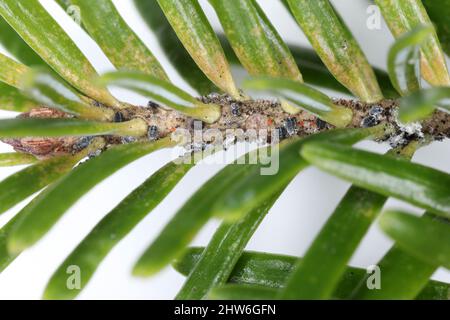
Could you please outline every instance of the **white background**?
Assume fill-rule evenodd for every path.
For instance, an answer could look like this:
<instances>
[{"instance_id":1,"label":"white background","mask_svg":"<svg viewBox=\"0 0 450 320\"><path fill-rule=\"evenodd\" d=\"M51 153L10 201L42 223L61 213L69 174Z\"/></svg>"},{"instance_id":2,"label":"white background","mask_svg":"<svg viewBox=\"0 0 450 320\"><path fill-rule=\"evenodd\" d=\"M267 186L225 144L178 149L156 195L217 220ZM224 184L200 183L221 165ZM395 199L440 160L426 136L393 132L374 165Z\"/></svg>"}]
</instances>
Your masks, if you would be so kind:
<instances>
[{"instance_id":1,"label":"white background","mask_svg":"<svg viewBox=\"0 0 450 320\"><path fill-rule=\"evenodd\" d=\"M67 255L103 216L131 191L168 160L171 153L162 151L139 160L103 182L79 201L37 245L20 255L0 276L0 299L11 299L15 298L34 299L40 298L47 281L57 267ZM137 279L130 275L131 268L140 255L174 213L195 190L222 167L217 165L202 165L192 170L163 202L127 237L108 255L79 298L86 299L172 299L183 282L183 277L170 268L150 279ZM312 168L300 174L290 185L275 205L256 233L248 246L249 249L296 255L302 255L348 188L348 184ZM379 67L384 67L388 48L393 39L383 23L381 30L369 30L366 26L368 4L364 1L333 1L361 44L371 63ZM41 0L43 4L74 40L100 73L111 70L112 66L96 44L51 0ZM167 61L157 42L140 17L130 0L113 1L125 19L157 57L175 83L186 90L190 90ZM374 224L351 260L351 265L363 267L376 263L391 246L391 241L384 236ZM308 44L304 36L278 0L258 1L284 39L293 44ZM450 142L431 145L419 151L414 160L450 173ZM194 241L194 245L205 245L218 223L210 222ZM214 27L219 30L220 26L214 12L205 0L200 0ZM25 201L0 217L1 226L24 206ZM138 97L121 92L116 92L119 98L132 102L143 102ZM416 213L421 211L397 201L389 200L387 207L406 207ZM387 147L363 142L361 147L384 152ZM0 180L21 168L0 168ZM439 269L434 278L450 281L450 273ZM0 118L13 117L14 113L0 112ZM8 146L0 144L0 152L11 151Z\"/></svg>"}]
</instances>

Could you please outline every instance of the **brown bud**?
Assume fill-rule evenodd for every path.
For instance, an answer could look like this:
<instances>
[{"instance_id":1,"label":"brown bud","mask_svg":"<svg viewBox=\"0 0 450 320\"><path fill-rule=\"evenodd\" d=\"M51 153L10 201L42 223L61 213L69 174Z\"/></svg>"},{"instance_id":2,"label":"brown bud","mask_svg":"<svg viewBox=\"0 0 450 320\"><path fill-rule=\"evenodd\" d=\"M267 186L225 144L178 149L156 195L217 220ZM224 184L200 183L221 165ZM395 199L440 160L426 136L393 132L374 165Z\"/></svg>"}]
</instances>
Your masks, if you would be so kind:
<instances>
[{"instance_id":1,"label":"brown bud","mask_svg":"<svg viewBox=\"0 0 450 320\"><path fill-rule=\"evenodd\" d=\"M72 153L74 144L76 144L79 139L78 137L63 137L51 138L29 137L24 138L10 139L3 139L2 141L12 146L17 152L28 153L33 155L40 159L43 159L58 155ZM67 118L71 116L61 111L45 107L33 109L27 113L23 113L18 116L20 118Z\"/></svg>"}]
</instances>

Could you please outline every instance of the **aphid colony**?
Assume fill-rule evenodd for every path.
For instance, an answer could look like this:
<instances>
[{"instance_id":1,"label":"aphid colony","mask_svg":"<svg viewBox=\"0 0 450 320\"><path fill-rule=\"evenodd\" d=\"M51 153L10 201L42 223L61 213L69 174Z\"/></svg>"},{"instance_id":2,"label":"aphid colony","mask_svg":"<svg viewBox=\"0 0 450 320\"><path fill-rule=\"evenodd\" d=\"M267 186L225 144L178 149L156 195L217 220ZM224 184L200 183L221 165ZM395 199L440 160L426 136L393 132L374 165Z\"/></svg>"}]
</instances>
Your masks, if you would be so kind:
<instances>
[{"instance_id":1,"label":"aphid colony","mask_svg":"<svg viewBox=\"0 0 450 320\"><path fill-rule=\"evenodd\" d=\"M228 139L228 131L236 131L236 136L240 136L242 131L246 141L250 141L252 132L257 132L259 144L276 143L275 138L279 141L296 136L305 136L333 128L330 124L307 112L301 111L294 116L284 111L276 100L236 100L227 95L213 94L198 98L205 103L213 103L222 107L222 116L213 124L202 123L200 130L206 133L211 130L215 130L224 137L227 145L236 143L236 139ZM196 129L192 125L196 120L186 116L177 111L163 107L150 100L145 107L133 106L116 111L113 116L113 121L117 123L126 122L138 118L143 119L147 125L146 134L140 137L105 135L106 146L131 143L138 141L153 141L169 136L180 129L193 135ZM393 146L401 145L415 137L420 137L429 132L431 128L436 128L435 124L425 122L416 126L405 126L397 121L396 111L398 106L395 101L391 101L370 105L350 100L341 99L333 101L338 105L349 107L354 111L354 117L350 127L372 127L382 123L391 123L395 130L386 137ZM76 153L88 147L93 137L62 137L60 138L38 138L2 139L13 146L17 151L30 153L42 159L61 154ZM21 117L42 118L64 118L70 116L62 112L48 108L42 107L21 115ZM448 136L450 126L446 120L448 116L437 113L436 118L442 120L436 130L430 133L436 136L441 132L441 136ZM203 144L184 146L193 150L205 149L217 139L213 139Z\"/></svg>"}]
</instances>

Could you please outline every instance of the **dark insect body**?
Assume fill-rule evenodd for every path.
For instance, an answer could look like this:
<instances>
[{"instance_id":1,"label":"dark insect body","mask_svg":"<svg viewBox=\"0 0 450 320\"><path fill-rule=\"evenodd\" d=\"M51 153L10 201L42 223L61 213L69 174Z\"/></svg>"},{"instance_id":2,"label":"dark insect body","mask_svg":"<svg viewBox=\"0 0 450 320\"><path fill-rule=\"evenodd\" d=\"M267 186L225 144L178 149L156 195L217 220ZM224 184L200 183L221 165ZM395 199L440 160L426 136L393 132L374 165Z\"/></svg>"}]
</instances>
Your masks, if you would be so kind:
<instances>
[{"instance_id":1,"label":"dark insect body","mask_svg":"<svg viewBox=\"0 0 450 320\"><path fill-rule=\"evenodd\" d=\"M152 125L152 126L149 127L148 132L148 139L151 141L157 140L159 137L159 131L157 126Z\"/></svg>"}]
</instances>

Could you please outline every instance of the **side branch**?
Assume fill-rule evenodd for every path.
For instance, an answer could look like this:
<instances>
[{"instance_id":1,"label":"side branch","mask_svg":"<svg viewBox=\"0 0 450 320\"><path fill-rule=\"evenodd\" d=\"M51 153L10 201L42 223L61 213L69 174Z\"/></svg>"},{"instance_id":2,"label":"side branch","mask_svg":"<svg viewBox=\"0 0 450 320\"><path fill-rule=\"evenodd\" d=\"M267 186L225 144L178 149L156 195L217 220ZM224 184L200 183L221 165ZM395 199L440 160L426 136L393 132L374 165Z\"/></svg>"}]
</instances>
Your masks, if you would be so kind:
<instances>
[{"instance_id":1,"label":"side branch","mask_svg":"<svg viewBox=\"0 0 450 320\"><path fill-rule=\"evenodd\" d=\"M306 136L330 129L334 127L308 112L302 111L294 115L285 112L278 102L273 100L259 100L237 101L227 95L211 94L198 99L205 103L213 103L221 106L221 116L219 120L212 124L201 123L200 127L204 131L211 129L220 131L225 138L229 130L276 132L280 140L296 136ZM353 128L370 127L384 123L391 125L392 129L383 141L387 141L394 147L405 144L412 140L427 138L433 140L442 140L450 137L450 115L441 111L437 111L428 119L420 123L405 125L398 122L397 117L398 102L394 100L387 100L374 104L369 104L347 99L336 99L333 103L353 110L353 118L349 126ZM115 121L119 122L140 118L148 124L148 135L138 140L156 140L170 135L178 129L183 129L193 134L199 122L176 111L163 108L150 101L147 107L132 106L116 112ZM32 154L41 158L47 158L61 153L78 152L88 144L89 137L79 138L64 137L60 138L36 138L8 139L3 141L11 145L18 151ZM67 116L58 111L47 108L40 108L19 116L24 117L58 118ZM105 141L110 145L134 142L135 138L124 138L108 136ZM270 143L270 133L265 142ZM206 141L207 144L214 141Z\"/></svg>"}]
</instances>

